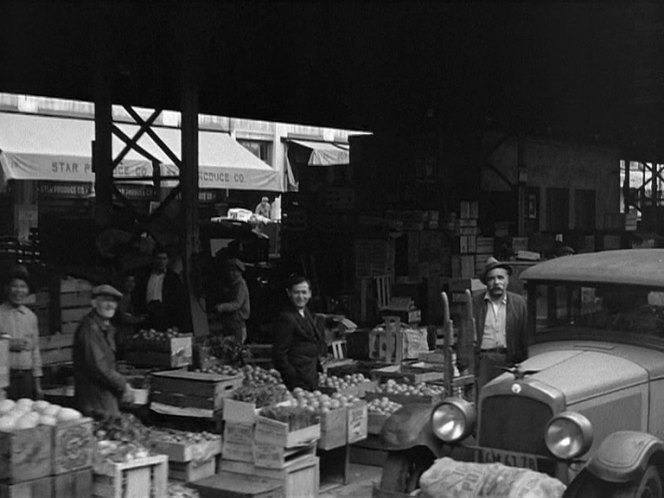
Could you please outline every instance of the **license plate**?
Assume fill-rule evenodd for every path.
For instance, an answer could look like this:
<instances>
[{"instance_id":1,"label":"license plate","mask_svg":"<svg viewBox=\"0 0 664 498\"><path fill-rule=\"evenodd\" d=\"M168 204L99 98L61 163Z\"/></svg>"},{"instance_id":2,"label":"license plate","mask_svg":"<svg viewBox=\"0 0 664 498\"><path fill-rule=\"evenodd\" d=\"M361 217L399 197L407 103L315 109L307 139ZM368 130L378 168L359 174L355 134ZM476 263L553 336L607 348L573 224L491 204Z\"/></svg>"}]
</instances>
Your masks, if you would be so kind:
<instances>
[{"instance_id":1,"label":"license plate","mask_svg":"<svg viewBox=\"0 0 664 498\"><path fill-rule=\"evenodd\" d=\"M481 463L501 463L507 466L523 468L526 468L537 471L537 458L532 455L501 450L484 448L479 450L479 458Z\"/></svg>"}]
</instances>

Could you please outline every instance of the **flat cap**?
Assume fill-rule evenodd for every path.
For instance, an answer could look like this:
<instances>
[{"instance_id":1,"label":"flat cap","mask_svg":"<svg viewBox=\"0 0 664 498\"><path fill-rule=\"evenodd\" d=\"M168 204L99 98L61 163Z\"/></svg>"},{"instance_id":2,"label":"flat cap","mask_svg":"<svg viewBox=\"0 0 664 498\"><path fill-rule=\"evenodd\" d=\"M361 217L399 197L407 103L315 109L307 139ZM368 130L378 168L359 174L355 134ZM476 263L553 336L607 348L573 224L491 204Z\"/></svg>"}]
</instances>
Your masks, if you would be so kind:
<instances>
[{"instance_id":1,"label":"flat cap","mask_svg":"<svg viewBox=\"0 0 664 498\"><path fill-rule=\"evenodd\" d=\"M501 268L507 271L508 275L512 275L512 267L507 263L498 261L494 256L490 256L487 260L484 268L480 275L480 279L485 285L486 283L487 274L491 271L497 268Z\"/></svg>"},{"instance_id":2,"label":"flat cap","mask_svg":"<svg viewBox=\"0 0 664 498\"><path fill-rule=\"evenodd\" d=\"M112 286L107 284L103 284L95 287L92 290L92 297L97 297L103 295L113 297L118 299L122 298L123 294Z\"/></svg>"}]
</instances>

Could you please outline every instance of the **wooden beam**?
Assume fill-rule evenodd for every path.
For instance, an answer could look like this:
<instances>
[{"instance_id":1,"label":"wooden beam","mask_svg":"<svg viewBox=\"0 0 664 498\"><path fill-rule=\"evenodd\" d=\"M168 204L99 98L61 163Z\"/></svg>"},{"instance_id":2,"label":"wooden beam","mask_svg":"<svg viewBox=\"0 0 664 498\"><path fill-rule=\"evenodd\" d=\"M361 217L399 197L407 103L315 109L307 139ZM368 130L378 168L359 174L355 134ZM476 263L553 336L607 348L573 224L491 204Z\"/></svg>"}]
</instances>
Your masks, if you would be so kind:
<instances>
[{"instance_id":1,"label":"wooden beam","mask_svg":"<svg viewBox=\"0 0 664 498\"><path fill-rule=\"evenodd\" d=\"M138 131L131 140L122 137L128 137L116 126L114 126L114 130L117 136L123 139L126 144L122 151L116 157L113 162L113 168L117 167L129 151L133 148L139 150L137 143L140 138L156 119L160 114L162 110L155 110L151 116L145 121L141 123ZM145 156L152 160L157 159L147 152L140 152ZM134 110L129 106L122 106L129 112ZM144 150L141 147L140 150Z\"/></svg>"}]
</instances>

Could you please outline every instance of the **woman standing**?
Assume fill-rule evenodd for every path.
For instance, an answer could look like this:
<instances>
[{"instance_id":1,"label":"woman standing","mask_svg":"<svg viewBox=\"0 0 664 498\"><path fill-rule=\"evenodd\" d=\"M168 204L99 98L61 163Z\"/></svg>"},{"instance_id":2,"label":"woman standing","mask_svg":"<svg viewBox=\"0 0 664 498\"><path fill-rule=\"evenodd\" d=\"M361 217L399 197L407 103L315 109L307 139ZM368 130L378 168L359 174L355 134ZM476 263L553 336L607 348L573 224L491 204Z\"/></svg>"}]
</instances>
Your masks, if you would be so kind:
<instances>
[{"instance_id":1,"label":"woman standing","mask_svg":"<svg viewBox=\"0 0 664 498\"><path fill-rule=\"evenodd\" d=\"M279 316L275 324L274 336L273 357L275 366L280 372L286 385L289 390L299 387L310 391L315 389L318 384L318 373L321 369L319 356L325 353L326 349L324 334L316 324L314 317L307 307L309 301L311 297L311 285L308 279L299 275L294 275L289 278L286 291L291 303Z\"/></svg>"},{"instance_id":2,"label":"woman standing","mask_svg":"<svg viewBox=\"0 0 664 498\"><path fill-rule=\"evenodd\" d=\"M15 400L21 398L42 399L43 395L41 386L42 366L39 344L39 334L37 317L30 309L23 304L30 292L28 270L24 268L15 268L10 272L6 287L7 300L0 305L0 334L10 336L10 384L7 394L9 398Z\"/></svg>"}]
</instances>

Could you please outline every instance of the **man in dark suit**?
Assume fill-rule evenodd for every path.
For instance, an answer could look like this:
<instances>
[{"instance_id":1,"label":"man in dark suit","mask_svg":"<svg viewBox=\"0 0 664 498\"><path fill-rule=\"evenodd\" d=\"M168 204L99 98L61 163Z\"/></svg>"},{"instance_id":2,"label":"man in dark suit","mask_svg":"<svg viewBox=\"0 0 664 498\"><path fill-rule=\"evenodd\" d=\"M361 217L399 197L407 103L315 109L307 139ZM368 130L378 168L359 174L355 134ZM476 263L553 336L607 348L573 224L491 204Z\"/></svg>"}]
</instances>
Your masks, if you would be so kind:
<instances>
[{"instance_id":1,"label":"man in dark suit","mask_svg":"<svg viewBox=\"0 0 664 498\"><path fill-rule=\"evenodd\" d=\"M509 264L501 262L490 256L480 277L481 281L487 286L486 291L476 293L473 297L473 308L476 328L475 333L476 370L478 389L495 377L504 372L503 368L524 361L528 357L527 340L527 307L524 298L517 294L507 291L512 268ZM464 370L470 363L470 358L460 358L460 367Z\"/></svg>"},{"instance_id":2,"label":"man in dark suit","mask_svg":"<svg viewBox=\"0 0 664 498\"><path fill-rule=\"evenodd\" d=\"M137 313L147 316L142 327L163 331L169 328L177 327L182 331L185 325L186 298L183 285L178 275L168 267L169 259L168 252L163 248L156 248L153 253L153 263L151 268L138 274L136 279L135 302Z\"/></svg>"},{"instance_id":3,"label":"man in dark suit","mask_svg":"<svg viewBox=\"0 0 664 498\"><path fill-rule=\"evenodd\" d=\"M315 390L318 383L318 373L321 368L319 356L325 353L326 349L324 333L316 323L314 316L307 308L307 304L311 297L311 288L310 283L304 276L292 276L288 282L287 293L291 303L279 316L275 324L274 335L273 358L276 369L280 372L285 384L289 390L299 387L309 391Z\"/></svg>"}]
</instances>

